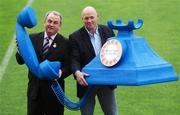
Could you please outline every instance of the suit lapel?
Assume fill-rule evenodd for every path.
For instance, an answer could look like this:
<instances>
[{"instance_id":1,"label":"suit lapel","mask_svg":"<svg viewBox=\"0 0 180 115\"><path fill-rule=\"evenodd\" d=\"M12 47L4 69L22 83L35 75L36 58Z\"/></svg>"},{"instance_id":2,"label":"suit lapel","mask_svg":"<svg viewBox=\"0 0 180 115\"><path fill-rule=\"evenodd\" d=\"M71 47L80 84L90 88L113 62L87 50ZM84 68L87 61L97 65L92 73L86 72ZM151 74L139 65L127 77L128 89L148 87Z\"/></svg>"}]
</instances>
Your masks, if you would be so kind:
<instances>
[{"instance_id":1,"label":"suit lapel","mask_svg":"<svg viewBox=\"0 0 180 115\"><path fill-rule=\"evenodd\" d=\"M37 57L40 57L42 60L43 55L42 54L43 48L44 36L44 32L43 32L38 36L40 37L36 40L37 46L37 50L36 48L37 52L40 52L37 54L41 55Z\"/></svg>"},{"instance_id":2,"label":"suit lapel","mask_svg":"<svg viewBox=\"0 0 180 115\"><path fill-rule=\"evenodd\" d=\"M87 46L90 52L95 55L95 53L94 49L90 40L90 38L85 28L83 26L82 31L82 41L83 39L82 43L83 41Z\"/></svg>"},{"instance_id":3,"label":"suit lapel","mask_svg":"<svg viewBox=\"0 0 180 115\"><path fill-rule=\"evenodd\" d=\"M50 46L46 56L50 55L53 51L53 49L57 47L57 36L56 36Z\"/></svg>"},{"instance_id":4,"label":"suit lapel","mask_svg":"<svg viewBox=\"0 0 180 115\"><path fill-rule=\"evenodd\" d=\"M101 39L101 41L102 47L103 45L106 41L106 37L101 27L101 26L98 25L98 29Z\"/></svg>"}]
</instances>

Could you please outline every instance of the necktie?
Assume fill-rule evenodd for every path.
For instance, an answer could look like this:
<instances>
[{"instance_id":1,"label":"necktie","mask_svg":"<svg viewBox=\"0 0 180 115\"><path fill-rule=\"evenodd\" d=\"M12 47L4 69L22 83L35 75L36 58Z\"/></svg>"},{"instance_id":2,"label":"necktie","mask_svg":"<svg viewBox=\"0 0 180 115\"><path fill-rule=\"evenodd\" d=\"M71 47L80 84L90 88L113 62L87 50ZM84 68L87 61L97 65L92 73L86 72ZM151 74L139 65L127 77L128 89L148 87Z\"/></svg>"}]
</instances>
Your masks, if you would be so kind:
<instances>
[{"instance_id":1,"label":"necktie","mask_svg":"<svg viewBox=\"0 0 180 115\"><path fill-rule=\"evenodd\" d=\"M43 57L45 57L46 56L50 46L49 45L49 40L52 38L47 37L46 39L45 37L45 42L43 48Z\"/></svg>"}]
</instances>

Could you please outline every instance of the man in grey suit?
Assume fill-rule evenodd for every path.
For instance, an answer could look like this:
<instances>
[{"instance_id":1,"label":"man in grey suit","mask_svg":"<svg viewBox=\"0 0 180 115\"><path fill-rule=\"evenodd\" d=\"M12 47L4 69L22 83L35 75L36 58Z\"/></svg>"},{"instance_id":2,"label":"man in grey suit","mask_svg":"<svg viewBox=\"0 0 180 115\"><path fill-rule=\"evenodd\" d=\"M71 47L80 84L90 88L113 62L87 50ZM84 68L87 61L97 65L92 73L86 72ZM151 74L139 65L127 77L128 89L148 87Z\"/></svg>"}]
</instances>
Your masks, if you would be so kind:
<instances>
[{"instance_id":1,"label":"man in grey suit","mask_svg":"<svg viewBox=\"0 0 180 115\"><path fill-rule=\"evenodd\" d=\"M93 59L99 53L102 46L105 42L106 42L107 38L114 36L114 35L113 31L106 26L105 25L97 24L98 18L99 18L95 8L88 6L83 9L81 14L84 25L83 27L72 33L69 37L70 42L71 46L71 68L75 78L77 81L77 96L81 99L84 94L87 90L88 84L85 79L86 76L88 76L88 73L84 73L80 70ZM102 109L105 115L117 115L118 113L117 114L116 100L114 90L117 86L93 86L93 88L91 91L90 95L87 100L87 102L81 109L81 115L93 115L95 104L95 96L97 96L100 103Z\"/></svg>"},{"instance_id":2,"label":"man in grey suit","mask_svg":"<svg viewBox=\"0 0 180 115\"><path fill-rule=\"evenodd\" d=\"M44 23L45 29L45 31L43 32L32 34L30 36L31 41L35 50L39 63L40 63L45 60L53 61L57 61L61 62L61 67L59 71L59 72L61 76L58 80L58 81L61 86L63 90L64 88L64 79L68 76L70 75L69 60L69 53L68 55L69 50L68 41L60 34L58 32L61 26L62 22L62 16L59 12L55 11L51 11L46 14ZM30 115L64 115L64 106L60 104L54 93L51 88L51 85L53 81L49 80L44 80L38 79L38 77L34 75L29 70L28 75L29 83L28 81L27 102L27 114ZM16 59L19 64L24 64L24 61L18 51L16 54Z\"/></svg>"}]
</instances>

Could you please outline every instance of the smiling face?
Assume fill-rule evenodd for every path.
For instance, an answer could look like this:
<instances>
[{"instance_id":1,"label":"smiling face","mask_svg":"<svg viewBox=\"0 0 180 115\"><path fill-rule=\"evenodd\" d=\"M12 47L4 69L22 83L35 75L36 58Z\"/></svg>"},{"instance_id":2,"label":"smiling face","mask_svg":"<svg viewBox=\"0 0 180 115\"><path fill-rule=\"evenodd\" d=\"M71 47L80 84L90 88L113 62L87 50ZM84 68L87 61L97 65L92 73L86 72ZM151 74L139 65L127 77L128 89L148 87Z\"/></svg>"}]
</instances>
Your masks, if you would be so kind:
<instances>
[{"instance_id":1,"label":"smiling face","mask_svg":"<svg viewBox=\"0 0 180 115\"><path fill-rule=\"evenodd\" d=\"M97 26L97 22L99 18L98 17L96 10L92 7L87 7L83 9L82 14L81 13L82 19L84 24L88 30L88 31L93 32L95 32Z\"/></svg>"},{"instance_id":2,"label":"smiling face","mask_svg":"<svg viewBox=\"0 0 180 115\"><path fill-rule=\"evenodd\" d=\"M61 20L60 15L55 14L55 13L52 12L48 14L46 18L44 23L45 29L46 32L48 36L51 36L55 34L59 31L61 24Z\"/></svg>"}]
</instances>

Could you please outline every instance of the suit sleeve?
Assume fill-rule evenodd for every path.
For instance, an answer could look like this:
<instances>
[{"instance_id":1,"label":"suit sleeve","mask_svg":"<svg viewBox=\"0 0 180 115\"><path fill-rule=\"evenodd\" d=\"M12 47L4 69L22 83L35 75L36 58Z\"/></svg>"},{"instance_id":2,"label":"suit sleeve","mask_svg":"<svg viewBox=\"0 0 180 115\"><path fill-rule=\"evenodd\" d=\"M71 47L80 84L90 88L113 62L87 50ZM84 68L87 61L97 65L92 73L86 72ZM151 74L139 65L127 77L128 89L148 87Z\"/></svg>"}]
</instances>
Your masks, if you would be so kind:
<instances>
[{"instance_id":1,"label":"suit sleeve","mask_svg":"<svg viewBox=\"0 0 180 115\"><path fill-rule=\"evenodd\" d=\"M17 63L21 65L25 63L21 55L17 52L16 53L16 59Z\"/></svg>"},{"instance_id":2,"label":"suit sleeve","mask_svg":"<svg viewBox=\"0 0 180 115\"><path fill-rule=\"evenodd\" d=\"M81 66L80 62L81 60L80 55L80 51L78 47L78 44L74 38L70 35L69 37L71 49L70 59L71 65L71 69L73 73L74 74L77 70L81 70Z\"/></svg>"},{"instance_id":3,"label":"suit sleeve","mask_svg":"<svg viewBox=\"0 0 180 115\"><path fill-rule=\"evenodd\" d=\"M71 74L70 67L70 58L69 54L70 50L69 41L66 41L65 46L66 46L64 50L63 60L64 60L62 64L62 69L61 67L62 72L61 79L65 79L67 77Z\"/></svg>"}]
</instances>

